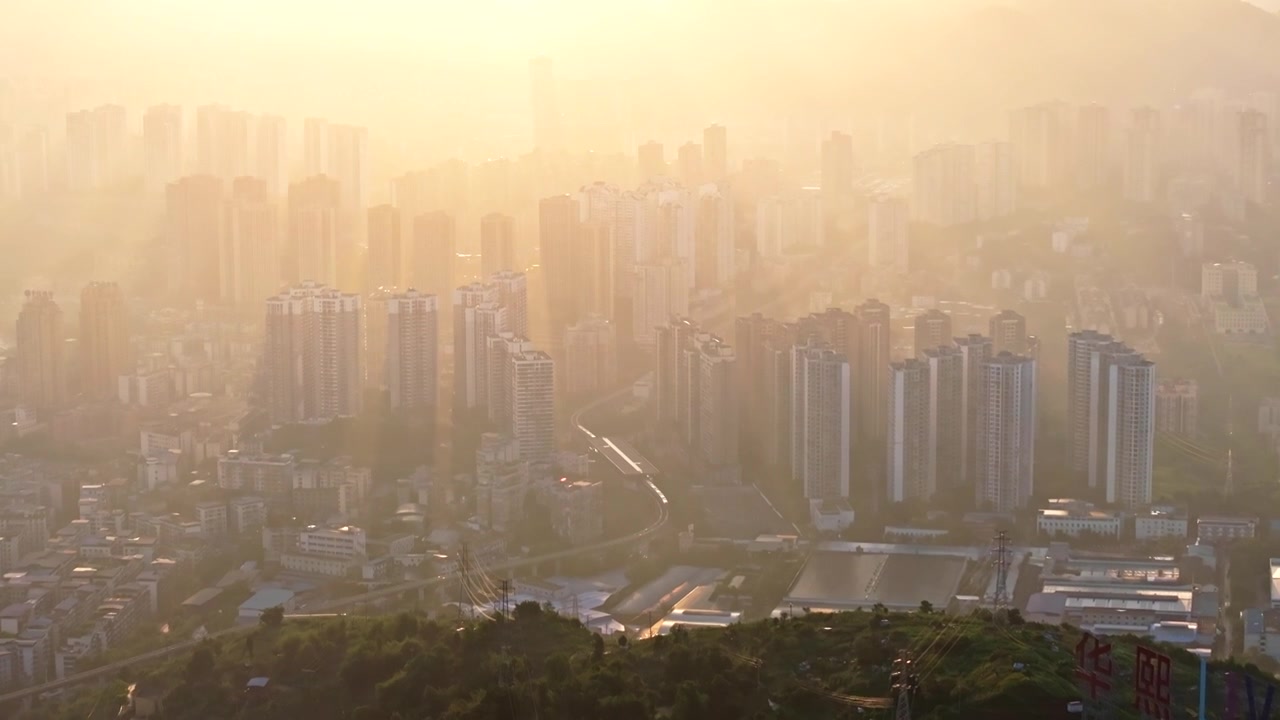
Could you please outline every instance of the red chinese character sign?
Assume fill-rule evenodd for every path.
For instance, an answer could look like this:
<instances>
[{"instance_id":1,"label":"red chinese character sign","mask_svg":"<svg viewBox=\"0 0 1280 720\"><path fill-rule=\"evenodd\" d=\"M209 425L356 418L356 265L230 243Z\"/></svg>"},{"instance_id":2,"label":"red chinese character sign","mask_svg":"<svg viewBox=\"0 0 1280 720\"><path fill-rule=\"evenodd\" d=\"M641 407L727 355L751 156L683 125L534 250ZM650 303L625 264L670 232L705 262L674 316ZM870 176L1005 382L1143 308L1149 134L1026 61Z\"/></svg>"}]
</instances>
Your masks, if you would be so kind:
<instances>
[{"instance_id":1,"label":"red chinese character sign","mask_svg":"<svg viewBox=\"0 0 1280 720\"><path fill-rule=\"evenodd\" d=\"M1136 648L1136 663L1134 675L1135 705L1141 715L1154 720L1171 720L1171 693L1172 667L1170 657L1141 645Z\"/></svg>"},{"instance_id":2,"label":"red chinese character sign","mask_svg":"<svg viewBox=\"0 0 1280 720\"><path fill-rule=\"evenodd\" d=\"M1085 632L1075 647L1076 663L1076 675L1083 683L1088 691L1091 700L1098 700L1099 691L1111 691L1111 679L1113 672L1111 653L1112 647L1109 642L1104 643L1091 633Z\"/></svg>"}]
</instances>

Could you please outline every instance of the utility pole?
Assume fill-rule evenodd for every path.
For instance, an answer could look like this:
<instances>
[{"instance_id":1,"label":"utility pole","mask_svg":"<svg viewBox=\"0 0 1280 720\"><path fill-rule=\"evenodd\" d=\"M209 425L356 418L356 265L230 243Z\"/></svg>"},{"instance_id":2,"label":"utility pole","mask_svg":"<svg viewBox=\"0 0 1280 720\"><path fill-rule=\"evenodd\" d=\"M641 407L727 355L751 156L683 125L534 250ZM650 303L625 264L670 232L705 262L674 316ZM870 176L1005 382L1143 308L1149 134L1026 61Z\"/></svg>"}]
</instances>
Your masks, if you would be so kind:
<instances>
[{"instance_id":1,"label":"utility pole","mask_svg":"<svg viewBox=\"0 0 1280 720\"><path fill-rule=\"evenodd\" d=\"M917 689L919 680L909 651L902 651L894 661L891 675L892 685L892 690L895 696L895 707L894 720L911 720L910 699Z\"/></svg>"},{"instance_id":2,"label":"utility pole","mask_svg":"<svg viewBox=\"0 0 1280 720\"><path fill-rule=\"evenodd\" d=\"M993 613L998 613L1003 610L1007 610L1010 600L1007 585L1007 578L1010 564L1009 557L1009 539L1006 531L999 531L994 539L995 546L993 550L994 554L993 563L995 567L995 589L992 600L993 608Z\"/></svg>"}]
</instances>

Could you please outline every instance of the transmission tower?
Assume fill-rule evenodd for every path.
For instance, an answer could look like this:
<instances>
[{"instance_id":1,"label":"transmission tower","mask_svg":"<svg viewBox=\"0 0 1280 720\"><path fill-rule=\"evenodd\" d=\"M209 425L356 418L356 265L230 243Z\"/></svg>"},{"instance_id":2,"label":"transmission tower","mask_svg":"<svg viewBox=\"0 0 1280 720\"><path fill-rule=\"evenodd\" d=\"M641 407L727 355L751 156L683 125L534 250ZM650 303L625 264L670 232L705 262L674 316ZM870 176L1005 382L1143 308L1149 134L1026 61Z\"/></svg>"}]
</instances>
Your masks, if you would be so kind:
<instances>
[{"instance_id":1,"label":"transmission tower","mask_svg":"<svg viewBox=\"0 0 1280 720\"><path fill-rule=\"evenodd\" d=\"M510 579L503 579L500 581L501 601L501 617L505 620L509 618L510 614L510 609L509 605L510 597Z\"/></svg>"},{"instance_id":2,"label":"transmission tower","mask_svg":"<svg viewBox=\"0 0 1280 720\"><path fill-rule=\"evenodd\" d=\"M1009 595L1007 585L1007 579L1010 562L1010 551L1008 534L1004 531L999 531L993 540L994 544L993 551L993 564L995 568L995 589L992 600L994 613L1007 609L1009 602Z\"/></svg>"},{"instance_id":3,"label":"transmission tower","mask_svg":"<svg viewBox=\"0 0 1280 720\"><path fill-rule=\"evenodd\" d=\"M464 603L471 607L471 615L474 620L474 606L468 589L469 577L469 562L466 543L461 543L459 550L458 560L459 570L458 620L461 624L464 620Z\"/></svg>"},{"instance_id":4,"label":"transmission tower","mask_svg":"<svg viewBox=\"0 0 1280 720\"><path fill-rule=\"evenodd\" d=\"M891 677L892 683L892 690L895 696L895 707L894 720L911 720L910 700L918 688L919 679L916 673L913 660L909 652L903 651L894 661Z\"/></svg>"}]
</instances>

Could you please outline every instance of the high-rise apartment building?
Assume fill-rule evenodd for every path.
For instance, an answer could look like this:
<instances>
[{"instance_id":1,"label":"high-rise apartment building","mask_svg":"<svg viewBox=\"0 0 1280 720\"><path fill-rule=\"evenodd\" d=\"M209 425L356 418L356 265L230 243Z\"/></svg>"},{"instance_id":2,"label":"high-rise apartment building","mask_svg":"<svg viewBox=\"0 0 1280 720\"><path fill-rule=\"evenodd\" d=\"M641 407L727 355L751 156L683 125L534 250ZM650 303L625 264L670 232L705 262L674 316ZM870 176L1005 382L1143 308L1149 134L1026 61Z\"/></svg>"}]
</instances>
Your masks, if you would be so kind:
<instances>
[{"instance_id":1,"label":"high-rise apartment building","mask_svg":"<svg viewBox=\"0 0 1280 720\"><path fill-rule=\"evenodd\" d=\"M517 266L514 233L515 221L512 216L496 212L487 214L481 218L480 235L481 277L490 277L499 272L520 270Z\"/></svg>"},{"instance_id":2,"label":"high-rise apartment building","mask_svg":"<svg viewBox=\"0 0 1280 720\"><path fill-rule=\"evenodd\" d=\"M811 502L846 499L850 496L853 426L851 412L852 377L848 358L819 341L794 346L790 352L791 358L789 435L792 477L802 485L805 498Z\"/></svg>"},{"instance_id":3,"label":"high-rise apartment building","mask_svg":"<svg viewBox=\"0 0 1280 720\"><path fill-rule=\"evenodd\" d=\"M339 182L339 209L353 238L362 230L360 221L368 204L368 193L370 177L367 130L362 127L346 125L329 125L328 164L325 173Z\"/></svg>"},{"instance_id":4,"label":"high-rise apartment building","mask_svg":"<svg viewBox=\"0 0 1280 720\"><path fill-rule=\"evenodd\" d=\"M962 487L965 432L964 413L965 357L961 349L953 345L927 349L916 356L928 367L928 410L927 471L928 485L934 492Z\"/></svg>"},{"instance_id":5,"label":"high-rise apartment building","mask_svg":"<svg viewBox=\"0 0 1280 720\"><path fill-rule=\"evenodd\" d=\"M952 323L951 315L935 308L918 315L914 320L914 352L916 358L923 358L925 351L951 345L953 340Z\"/></svg>"},{"instance_id":6,"label":"high-rise apartment building","mask_svg":"<svg viewBox=\"0 0 1280 720\"><path fill-rule=\"evenodd\" d=\"M882 195L871 199L868 214L868 239L869 263L872 268L904 274L909 271L909 250L908 239L909 207L905 198L888 195Z\"/></svg>"},{"instance_id":7,"label":"high-rise apartment building","mask_svg":"<svg viewBox=\"0 0 1280 720\"><path fill-rule=\"evenodd\" d=\"M1133 350L1110 336L1092 331L1081 331L1070 335L1068 341L1068 449L1071 468L1087 480L1087 486L1111 503L1119 503L1130 509L1150 503L1152 457L1154 444L1156 383L1155 365Z\"/></svg>"},{"instance_id":8,"label":"high-rise apartment building","mask_svg":"<svg viewBox=\"0 0 1280 720\"><path fill-rule=\"evenodd\" d=\"M183 169L183 111L179 105L159 105L148 108L143 118L144 177L147 188L154 192L163 192L168 185L181 177Z\"/></svg>"},{"instance_id":9,"label":"high-rise apartment building","mask_svg":"<svg viewBox=\"0 0 1280 720\"><path fill-rule=\"evenodd\" d=\"M527 276L522 272L503 271L494 274L488 278L487 284L496 286L498 293L497 303L505 309L507 329L519 336L528 337L530 332L529 320Z\"/></svg>"},{"instance_id":10,"label":"high-rise apartment building","mask_svg":"<svg viewBox=\"0 0 1280 720\"><path fill-rule=\"evenodd\" d=\"M303 124L303 174L308 177L329 173L330 166L328 147L329 134L327 121L320 118L306 118Z\"/></svg>"},{"instance_id":11,"label":"high-rise apartment building","mask_svg":"<svg viewBox=\"0 0 1280 720\"><path fill-rule=\"evenodd\" d=\"M452 292L453 306L454 412L465 412L478 408L487 408L488 358L489 337L511 330L508 326L509 318L499 302L499 291L497 285L473 283L458 288Z\"/></svg>"},{"instance_id":12,"label":"high-rise apartment building","mask_svg":"<svg viewBox=\"0 0 1280 720\"><path fill-rule=\"evenodd\" d=\"M566 329L564 338L563 385L565 395L578 396L611 388L617 383L617 355L616 332L612 323L598 315L590 315Z\"/></svg>"},{"instance_id":13,"label":"high-rise apartment building","mask_svg":"<svg viewBox=\"0 0 1280 720\"><path fill-rule=\"evenodd\" d=\"M1198 383L1193 379L1178 378L1161 380L1156 389L1155 420L1156 431L1196 438L1198 431Z\"/></svg>"},{"instance_id":14,"label":"high-rise apartment building","mask_svg":"<svg viewBox=\"0 0 1280 720\"><path fill-rule=\"evenodd\" d=\"M575 257L578 247L587 243L587 237L582 233L577 200L568 194L542 199L539 205L539 255L546 286L547 314L553 337L559 338L566 327L576 319L577 301L583 294L579 284L583 279L575 276L575 272L585 260Z\"/></svg>"},{"instance_id":15,"label":"high-rise apartment building","mask_svg":"<svg viewBox=\"0 0 1280 720\"><path fill-rule=\"evenodd\" d=\"M713 124L703 129L704 167L706 178L711 182L722 182L727 178L729 171L727 147L727 130L723 125Z\"/></svg>"},{"instance_id":16,"label":"high-rise apartment building","mask_svg":"<svg viewBox=\"0 0 1280 720\"><path fill-rule=\"evenodd\" d=\"M1271 177L1272 147L1267 117L1264 113L1254 110L1244 110L1239 113L1236 121L1238 125L1238 143L1237 156L1234 163L1236 185L1246 200L1255 204L1266 203L1268 183Z\"/></svg>"},{"instance_id":17,"label":"high-rise apartment building","mask_svg":"<svg viewBox=\"0 0 1280 720\"><path fill-rule=\"evenodd\" d=\"M984 399L982 368L987 360L995 356L992 339L976 334L963 337L956 337L955 342L961 358L961 443L960 486L973 488L977 481L977 447L978 431Z\"/></svg>"},{"instance_id":18,"label":"high-rise apartment building","mask_svg":"<svg viewBox=\"0 0 1280 720\"><path fill-rule=\"evenodd\" d=\"M250 175L253 169L250 150L251 116L245 111L235 111L220 105L206 105L196 109L196 172L216 177L227 183L239 177Z\"/></svg>"},{"instance_id":19,"label":"high-rise apartment building","mask_svg":"<svg viewBox=\"0 0 1280 720\"><path fill-rule=\"evenodd\" d=\"M124 107L116 105L105 105L89 110L84 110L68 113L66 117L66 141L65 152L68 189L75 191L98 190L118 183L123 180L126 167L128 136L127 114Z\"/></svg>"},{"instance_id":20,"label":"high-rise apartment building","mask_svg":"<svg viewBox=\"0 0 1280 720\"><path fill-rule=\"evenodd\" d=\"M734 273L734 257L736 252L734 210L732 199L716 185L706 185L699 190L695 220L694 260L695 264L695 286L699 288L722 288L732 280Z\"/></svg>"},{"instance_id":21,"label":"high-rise apartment building","mask_svg":"<svg viewBox=\"0 0 1280 720\"><path fill-rule=\"evenodd\" d=\"M176 287L184 296L211 303L218 301L221 296L221 279L220 274L224 216L223 185L218 178L207 175L185 177L169 185L166 191L166 227L171 250L177 260Z\"/></svg>"},{"instance_id":22,"label":"high-rise apartment building","mask_svg":"<svg viewBox=\"0 0 1280 720\"><path fill-rule=\"evenodd\" d=\"M386 379L390 395L390 407L395 409L431 410L438 404L438 301L436 296L409 290L392 296L386 300Z\"/></svg>"},{"instance_id":23,"label":"high-rise apartment building","mask_svg":"<svg viewBox=\"0 0 1280 720\"><path fill-rule=\"evenodd\" d=\"M614 300L613 283L615 278L613 253L614 247L612 228L601 222L581 222L571 229L568 261L572 278L570 292L565 293L571 303L564 311L565 327L590 314L599 315L611 321L614 317ZM557 337L564 332L564 327L557 327L552 329Z\"/></svg>"},{"instance_id":24,"label":"high-rise apartment building","mask_svg":"<svg viewBox=\"0 0 1280 720\"><path fill-rule=\"evenodd\" d=\"M670 259L654 264L636 265L636 286L632 308L634 342L641 347L650 348L655 346L657 329L668 324L675 318L687 315L689 308L688 286L685 280L684 262L677 260Z\"/></svg>"},{"instance_id":25,"label":"high-rise apartment building","mask_svg":"<svg viewBox=\"0 0 1280 720\"><path fill-rule=\"evenodd\" d=\"M407 283L423 291L442 297L447 297L455 286L457 243L456 222L451 214L438 210L419 215L414 221L410 256L411 260L409 276Z\"/></svg>"},{"instance_id":26,"label":"high-rise apartment building","mask_svg":"<svg viewBox=\"0 0 1280 720\"><path fill-rule=\"evenodd\" d=\"M351 241L339 235L339 188L337 180L323 175L316 175L291 185L288 194L288 238L284 255L284 276L287 281L295 283L312 282L322 285L335 285L339 278L339 263L351 254L344 249Z\"/></svg>"},{"instance_id":27,"label":"high-rise apartment building","mask_svg":"<svg viewBox=\"0 0 1280 720\"><path fill-rule=\"evenodd\" d=\"M378 288L399 288L404 286L402 271L403 250L400 233L402 225L398 209L391 205L385 204L370 208L367 213L368 231L367 229L366 288L370 290Z\"/></svg>"},{"instance_id":28,"label":"high-rise apartment building","mask_svg":"<svg viewBox=\"0 0 1280 720\"><path fill-rule=\"evenodd\" d=\"M1081 106L1078 110L1075 137L1075 186L1085 189L1096 189L1102 187L1108 178L1111 166L1111 148L1110 115L1107 107L1096 103Z\"/></svg>"},{"instance_id":29,"label":"high-rise apartment building","mask_svg":"<svg viewBox=\"0 0 1280 720\"><path fill-rule=\"evenodd\" d=\"M285 194L287 189L289 165L287 146L286 122L283 117L271 115L263 115L256 118L254 144L254 175L266 183L267 192L273 197L279 197Z\"/></svg>"},{"instance_id":30,"label":"high-rise apartment building","mask_svg":"<svg viewBox=\"0 0 1280 720\"><path fill-rule=\"evenodd\" d=\"M655 328L655 368L654 389L656 414L659 427L671 428L678 422L682 412L687 415L687 387L689 383L687 368L682 361L685 352L693 343L695 337L700 331L691 319L673 317Z\"/></svg>"},{"instance_id":31,"label":"high-rise apartment building","mask_svg":"<svg viewBox=\"0 0 1280 720\"><path fill-rule=\"evenodd\" d=\"M550 460L555 450L555 374L554 361L544 351L529 349L509 354L506 359L507 379L505 386L508 410L506 414L509 423L506 429L520 444L520 457L531 462Z\"/></svg>"},{"instance_id":32,"label":"high-rise apartment building","mask_svg":"<svg viewBox=\"0 0 1280 720\"><path fill-rule=\"evenodd\" d=\"M1018 163L1018 178L1021 186L1039 189L1063 187L1070 177L1072 145L1072 109L1067 103L1051 102L1022 108L1012 112L1010 120L1010 136Z\"/></svg>"},{"instance_id":33,"label":"high-rise apartment building","mask_svg":"<svg viewBox=\"0 0 1280 720\"><path fill-rule=\"evenodd\" d=\"M913 195L911 205L915 220L940 227L950 227L971 222L975 219L976 186L975 181L975 155L973 146L949 143L935 146L916 155L914 159L912 181Z\"/></svg>"},{"instance_id":34,"label":"high-rise apartment building","mask_svg":"<svg viewBox=\"0 0 1280 720\"><path fill-rule=\"evenodd\" d=\"M975 188L975 216L978 221L988 221L1009 216L1017 210L1017 168L1012 143L995 141L976 144L974 148Z\"/></svg>"},{"instance_id":35,"label":"high-rise apartment building","mask_svg":"<svg viewBox=\"0 0 1280 720\"><path fill-rule=\"evenodd\" d=\"M891 348L891 319L889 306L873 298L856 307L854 313L856 320L856 345L857 351L855 384L857 401L857 415L855 424L864 439L877 442L884 441L887 424L885 416L888 405L888 372Z\"/></svg>"},{"instance_id":36,"label":"high-rise apartment building","mask_svg":"<svg viewBox=\"0 0 1280 720\"><path fill-rule=\"evenodd\" d=\"M523 518L525 497L529 489L529 465L519 457L520 446L513 438L499 433L483 433L476 451L476 495L477 515L483 525L491 530L502 532L515 527Z\"/></svg>"},{"instance_id":37,"label":"high-rise apartment building","mask_svg":"<svg viewBox=\"0 0 1280 720\"><path fill-rule=\"evenodd\" d=\"M81 391L87 398L98 400L115 398L118 393L118 377L132 370L130 340L127 309L122 291L116 283L95 282L87 285L81 292L79 360L82 378Z\"/></svg>"},{"instance_id":38,"label":"high-rise apartment building","mask_svg":"<svg viewBox=\"0 0 1280 720\"><path fill-rule=\"evenodd\" d=\"M887 445L886 473L888 501L928 500L935 491L930 474L929 420L930 400L929 366L920 360L908 359L904 361L891 363L888 370Z\"/></svg>"},{"instance_id":39,"label":"high-rise apartment building","mask_svg":"<svg viewBox=\"0 0 1280 720\"><path fill-rule=\"evenodd\" d=\"M1008 352L1014 354L1030 354L1030 345L1027 334L1025 317L1014 311L1005 309L993 316L989 321L989 335L993 344L993 353L997 355L1002 352Z\"/></svg>"},{"instance_id":40,"label":"high-rise apartment building","mask_svg":"<svg viewBox=\"0 0 1280 720\"><path fill-rule=\"evenodd\" d=\"M266 333L263 354L267 409L274 423L320 421L358 414L361 408L364 381L361 352L361 303L358 295L341 292L309 281L266 300Z\"/></svg>"},{"instance_id":41,"label":"high-rise apartment building","mask_svg":"<svg viewBox=\"0 0 1280 720\"><path fill-rule=\"evenodd\" d=\"M836 200L844 197L853 190L854 166L852 136L834 130L827 139L823 140L821 147L821 182L822 194L829 199Z\"/></svg>"},{"instance_id":42,"label":"high-rise apartment building","mask_svg":"<svg viewBox=\"0 0 1280 720\"><path fill-rule=\"evenodd\" d=\"M25 301L18 315L16 331L16 353L21 384L21 396L24 403L41 411L58 409L68 402L68 382L65 352L66 337L64 332L62 311L53 298L52 291L29 291L25 292Z\"/></svg>"},{"instance_id":43,"label":"high-rise apartment building","mask_svg":"<svg viewBox=\"0 0 1280 720\"><path fill-rule=\"evenodd\" d=\"M1158 111L1149 107L1133 109L1130 124L1126 132L1123 163L1123 181L1122 186L1124 198L1130 202L1150 204L1158 199L1158 177L1160 161L1160 128Z\"/></svg>"},{"instance_id":44,"label":"high-rise apartment building","mask_svg":"<svg viewBox=\"0 0 1280 720\"><path fill-rule=\"evenodd\" d=\"M717 337L711 336L699 344L698 373L698 437L697 446L703 463L702 474L709 482L736 483L740 477L739 454L739 397L736 385L736 353L732 347Z\"/></svg>"},{"instance_id":45,"label":"high-rise apartment building","mask_svg":"<svg viewBox=\"0 0 1280 720\"><path fill-rule=\"evenodd\" d=\"M978 506L1000 512L1013 512L1025 508L1033 493L1033 480L1036 420L1036 361L1030 358L1002 353L986 361L980 369L982 398L977 429L976 490Z\"/></svg>"},{"instance_id":46,"label":"high-rise apartment building","mask_svg":"<svg viewBox=\"0 0 1280 720\"><path fill-rule=\"evenodd\" d=\"M281 285L279 228L280 224L277 202L270 193L267 181L251 177L239 177L232 182L230 195L226 202L219 256L218 276L222 301L237 308L260 311L263 300L279 291Z\"/></svg>"}]
</instances>

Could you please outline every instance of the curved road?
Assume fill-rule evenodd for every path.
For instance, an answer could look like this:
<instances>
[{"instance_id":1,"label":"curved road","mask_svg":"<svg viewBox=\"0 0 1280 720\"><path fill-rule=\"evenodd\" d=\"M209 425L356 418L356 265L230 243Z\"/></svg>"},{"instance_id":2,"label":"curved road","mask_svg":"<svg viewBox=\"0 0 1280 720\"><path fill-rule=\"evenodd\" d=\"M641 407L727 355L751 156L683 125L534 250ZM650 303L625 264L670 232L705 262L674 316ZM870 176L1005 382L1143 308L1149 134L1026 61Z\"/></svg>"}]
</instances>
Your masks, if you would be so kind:
<instances>
[{"instance_id":1,"label":"curved road","mask_svg":"<svg viewBox=\"0 0 1280 720\"><path fill-rule=\"evenodd\" d=\"M500 572L560 560L644 541L664 527L669 517L668 500L651 480L647 480L647 485L652 492L658 516L653 523L640 531L594 544L535 556L514 559L488 568L492 572ZM200 641L185 640L59 680L49 682L0 695L0 705L116 675L122 669L185 651L196 647ZM402 593L430 588L452 580L453 576L437 576L426 580L412 581L360 594L337 599L308 608L309 614L326 613L338 609L394 597ZM583 424L582 419L586 413L632 391L628 385L577 410L572 416L571 421L574 427L590 440L598 436ZM229 628L209 634L208 638L219 638L244 633L254 629L256 625Z\"/></svg>"}]
</instances>

